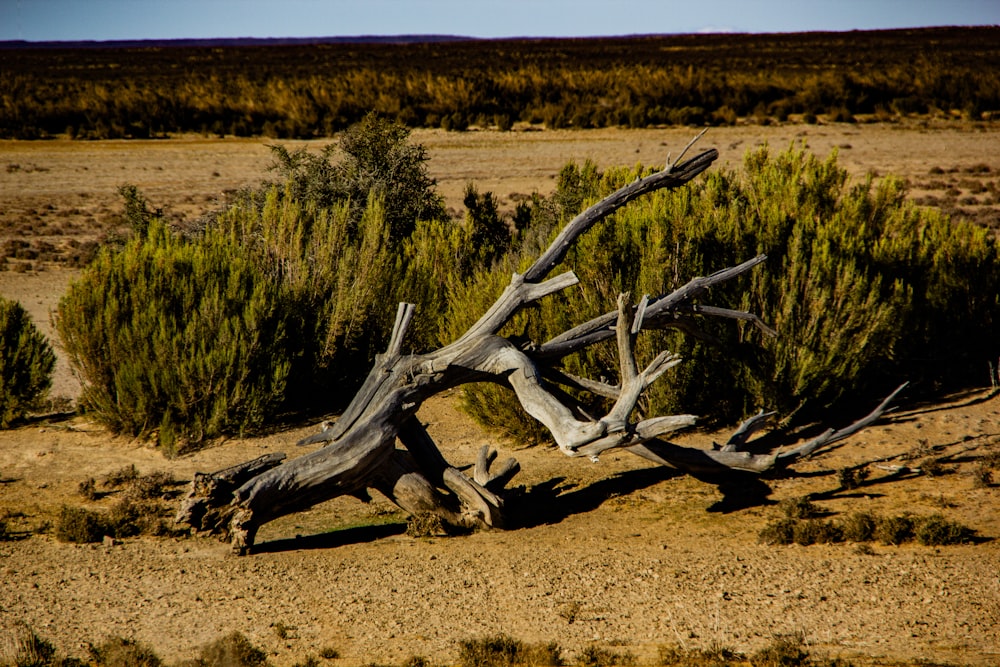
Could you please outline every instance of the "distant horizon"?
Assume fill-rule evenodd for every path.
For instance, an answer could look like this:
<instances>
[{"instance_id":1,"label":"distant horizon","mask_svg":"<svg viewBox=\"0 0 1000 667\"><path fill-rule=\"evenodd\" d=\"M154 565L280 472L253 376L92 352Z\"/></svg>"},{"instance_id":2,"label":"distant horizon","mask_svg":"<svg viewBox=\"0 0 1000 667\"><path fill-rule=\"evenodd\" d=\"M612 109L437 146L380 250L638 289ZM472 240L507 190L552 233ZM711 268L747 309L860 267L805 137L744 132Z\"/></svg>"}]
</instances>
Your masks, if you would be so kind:
<instances>
[{"instance_id":1,"label":"distant horizon","mask_svg":"<svg viewBox=\"0 0 1000 667\"><path fill-rule=\"evenodd\" d=\"M754 36L829 33L834 34L898 32L909 31L929 31L953 29L1000 29L1000 24L980 25L949 25L862 29L825 30L753 31L722 30L715 32L704 31L692 32L655 32L622 34L565 36L555 35L518 35L495 37L480 37L469 35L437 33L326 35L279 37L234 36L226 37L186 37L122 39L35 40L0 39L0 45L48 46L53 45L92 45L167 44L176 43L180 45L234 42L239 43L268 43L291 44L326 43L409 43L475 41L595 40L610 39L632 39L726 34Z\"/></svg>"},{"instance_id":2,"label":"distant horizon","mask_svg":"<svg viewBox=\"0 0 1000 667\"><path fill-rule=\"evenodd\" d=\"M701 0L694 4L672 0L630 0L626 3L601 0L141 0L0 0L0 41L38 43L65 42L115 42L247 39L326 39L395 38L429 36L487 40L508 39L552 39L704 34L770 34L898 30L938 27L980 27L1000 25L1000 0L811 0Z\"/></svg>"}]
</instances>

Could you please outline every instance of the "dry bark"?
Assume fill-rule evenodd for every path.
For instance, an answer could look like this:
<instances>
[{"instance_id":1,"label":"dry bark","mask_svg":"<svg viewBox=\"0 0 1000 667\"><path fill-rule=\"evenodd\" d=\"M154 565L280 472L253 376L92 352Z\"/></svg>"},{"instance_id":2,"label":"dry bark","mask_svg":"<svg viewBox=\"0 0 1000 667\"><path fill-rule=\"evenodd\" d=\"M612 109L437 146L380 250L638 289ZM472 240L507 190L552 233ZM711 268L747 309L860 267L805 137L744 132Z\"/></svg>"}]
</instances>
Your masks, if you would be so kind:
<instances>
[{"instance_id":1,"label":"dry bark","mask_svg":"<svg viewBox=\"0 0 1000 667\"><path fill-rule=\"evenodd\" d=\"M326 443L322 448L283 463L270 460L198 477L177 519L198 529L226 534L236 553L246 553L253 545L258 527L270 521L341 495L365 496L374 487L410 514L434 514L446 525L462 529L505 526L504 489L520 468L513 458L492 471L496 453L484 448L470 477L446 461L415 415L422 402L438 392L472 381L493 381L511 388L526 411L547 427L563 454L595 460L607 449L620 448L647 459L691 472L748 471L760 474L813 453L852 433L851 426L779 455L754 455L742 449L750 435L763 426L764 416L749 420L723 448L709 452L666 443L658 438L695 422L694 415L658 416L633 423L631 415L644 390L680 361L665 351L640 371L633 354L636 337L644 330L672 327L697 334L696 317L712 316L750 321L768 334L775 334L756 315L699 304L711 287L748 272L765 260L763 255L705 277L696 278L674 292L630 306L623 294L615 310L582 324L540 345L521 345L497 334L521 308L579 282L572 271L547 279L581 234L632 200L659 189L679 188L710 166L719 153L711 149L626 186L576 216L524 274L513 274L509 285L483 316L453 343L425 354L402 354L402 341L415 309L412 304L400 304L390 342L348 408L334 424L298 444ZM617 342L621 379L618 387L567 375L555 367L563 357L614 336ZM612 409L600 419L579 419L550 389L552 379L614 398ZM860 423L861 429L885 410L885 404Z\"/></svg>"}]
</instances>

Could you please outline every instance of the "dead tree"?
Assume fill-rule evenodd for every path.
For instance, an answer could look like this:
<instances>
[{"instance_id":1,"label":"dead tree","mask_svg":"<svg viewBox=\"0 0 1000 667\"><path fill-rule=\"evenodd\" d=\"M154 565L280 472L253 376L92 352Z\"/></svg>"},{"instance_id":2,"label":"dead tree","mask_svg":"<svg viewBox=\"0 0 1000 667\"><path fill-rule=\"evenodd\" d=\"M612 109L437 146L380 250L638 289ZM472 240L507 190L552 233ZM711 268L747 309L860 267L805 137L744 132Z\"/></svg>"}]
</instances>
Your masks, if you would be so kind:
<instances>
[{"instance_id":1,"label":"dead tree","mask_svg":"<svg viewBox=\"0 0 1000 667\"><path fill-rule=\"evenodd\" d=\"M627 185L576 216L525 273L513 275L509 285L483 316L456 341L426 354L403 354L403 338L416 308L400 303L387 350L377 358L364 384L337 422L299 444L326 443L323 447L290 461L274 456L197 478L177 518L198 530L224 534L238 554L246 553L253 545L258 528L269 521L345 494L365 497L373 487L411 514L432 513L446 525L463 528L504 526L504 488L520 468L513 458L495 467L496 453L484 447L469 477L446 460L415 414L429 396L466 383L488 381L512 388L524 409L548 428L562 453L595 461L603 451L618 447L657 463L695 472L747 471L758 474L787 465L836 442L874 421L885 409L892 396L865 419L779 454L751 454L744 449L749 437L763 426L768 415L759 415L743 425L725 446L712 450L686 448L663 441L660 437L696 423L693 415L658 416L633 422L631 415L644 390L681 360L664 351L645 368L639 369L634 354L635 338L644 330L670 328L696 333L698 317L720 317L749 321L767 333L774 334L755 314L704 305L701 301L713 286L748 272L766 260L763 255L690 282L668 295L642 299L633 307L622 294L616 309L541 343L508 339L497 334L521 308L578 283L572 271L548 278L577 239L591 227L631 201L653 191L680 187L709 167L719 155L714 148ZM575 377L557 370L561 359L586 347L613 338L617 341L621 377L618 386ZM580 418L555 396L550 383L578 386L614 400L610 411L600 419Z\"/></svg>"}]
</instances>

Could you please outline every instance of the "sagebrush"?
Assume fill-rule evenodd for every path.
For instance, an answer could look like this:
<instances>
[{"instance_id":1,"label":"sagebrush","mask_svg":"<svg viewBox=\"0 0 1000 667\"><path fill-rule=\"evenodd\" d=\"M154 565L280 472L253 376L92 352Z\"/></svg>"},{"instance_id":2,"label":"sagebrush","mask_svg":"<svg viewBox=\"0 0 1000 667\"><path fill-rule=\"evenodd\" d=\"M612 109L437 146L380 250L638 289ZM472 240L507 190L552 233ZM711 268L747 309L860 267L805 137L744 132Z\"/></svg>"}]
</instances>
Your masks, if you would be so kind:
<instances>
[{"instance_id":1,"label":"sagebrush","mask_svg":"<svg viewBox=\"0 0 1000 667\"><path fill-rule=\"evenodd\" d=\"M761 254L769 256L764 265L742 278L714 288L704 303L758 314L779 333L772 339L749 324L716 319L699 322L701 337L678 331L651 333L639 340L640 366L662 349L679 353L686 361L647 391L645 414L692 412L728 423L764 407L781 411L787 423L808 420L836 403L849 408L856 400L870 400L905 379L935 387L964 385L982 373L983 360L998 356L994 330L1000 314L1000 255L996 238L987 230L907 203L905 184L892 176L849 184L846 170L838 165L836 152L823 160L795 146L776 153L766 146L747 152L741 172L721 169L682 189L656 193L619 212L579 240L558 270L572 270L580 277L580 287L549 298L514 320L505 334L526 334L538 343L612 309L617 293L663 295L688 281ZM508 277L534 255L533 234L547 241L553 226L551 210L539 207L538 220L516 234L512 249L494 268L476 271L467 282L452 285L451 305L442 334L447 339L465 330L502 289ZM564 168L553 200L557 219L564 222L584 207L649 171L641 166L600 171L591 164ZM511 394L499 386L476 386L465 390L466 405L474 417L523 441L546 436L521 410ZM614 378L618 372L615 348L612 343L563 360L565 369L577 376ZM574 396L592 412L602 413L593 396L578 391Z\"/></svg>"},{"instance_id":2,"label":"sagebrush","mask_svg":"<svg viewBox=\"0 0 1000 667\"><path fill-rule=\"evenodd\" d=\"M51 386L55 359L50 343L32 322L29 315L20 303L0 297L0 428L6 428L14 421L36 408Z\"/></svg>"}]
</instances>

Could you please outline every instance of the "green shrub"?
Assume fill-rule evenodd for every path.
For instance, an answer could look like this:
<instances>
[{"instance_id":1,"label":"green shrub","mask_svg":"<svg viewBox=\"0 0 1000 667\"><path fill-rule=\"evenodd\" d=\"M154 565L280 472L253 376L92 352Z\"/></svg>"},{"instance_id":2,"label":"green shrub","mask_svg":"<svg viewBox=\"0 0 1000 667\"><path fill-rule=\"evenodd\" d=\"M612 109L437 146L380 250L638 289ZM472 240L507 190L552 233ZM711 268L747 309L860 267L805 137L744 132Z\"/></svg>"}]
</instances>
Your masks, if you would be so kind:
<instances>
[{"instance_id":1,"label":"green shrub","mask_svg":"<svg viewBox=\"0 0 1000 667\"><path fill-rule=\"evenodd\" d=\"M104 536L110 535L114 532L106 516L101 513L79 507L63 506L58 517L55 530L55 536L59 541L84 544L103 541Z\"/></svg>"},{"instance_id":2,"label":"green shrub","mask_svg":"<svg viewBox=\"0 0 1000 667\"><path fill-rule=\"evenodd\" d=\"M856 512L848 515L844 520L842 524L844 539L854 542L867 542L874 539L878 520L878 517L869 512Z\"/></svg>"},{"instance_id":3,"label":"green shrub","mask_svg":"<svg viewBox=\"0 0 1000 667\"><path fill-rule=\"evenodd\" d=\"M793 541L797 544L804 546L815 544L834 543L843 541L843 532L839 526L830 521L823 521L816 519L799 520L795 525L793 535Z\"/></svg>"},{"instance_id":4,"label":"green shrub","mask_svg":"<svg viewBox=\"0 0 1000 667\"><path fill-rule=\"evenodd\" d=\"M959 544L969 542L974 538L976 532L956 522L948 520L938 514L935 514L917 521L914 531L914 537L921 544L927 546L938 546Z\"/></svg>"},{"instance_id":5,"label":"green shrub","mask_svg":"<svg viewBox=\"0 0 1000 667\"><path fill-rule=\"evenodd\" d=\"M786 517L793 519L801 519L814 518L820 515L822 512L821 508L804 496L783 500L779 502L779 507Z\"/></svg>"},{"instance_id":6,"label":"green shrub","mask_svg":"<svg viewBox=\"0 0 1000 667\"><path fill-rule=\"evenodd\" d=\"M618 293L661 295L689 281L764 253L769 260L746 276L714 288L704 303L757 313L780 333L775 340L744 323L705 317L697 323L715 342L710 344L675 331L645 333L637 343L639 365L664 348L680 354L686 361L647 391L645 414L694 413L729 423L764 406L781 411L787 422L806 422L833 405L873 399L902 378L959 386L981 371L982 360L996 355L994 329L1000 315L1000 247L989 231L907 204L904 184L891 177L849 185L846 170L838 166L836 152L824 161L794 147L775 155L766 146L746 153L741 173L720 169L681 189L653 194L634 202L584 235L552 274L573 269L581 286L546 299L513 320L504 334L524 333L540 342L612 309ZM481 270L453 289L442 338L458 336L501 293L511 271L523 270L550 237L553 223L567 220L584 206L649 172L641 167L600 172L588 165L564 169L548 207L539 207L509 253L489 271ZM465 406L476 419L525 442L544 435L503 387L466 387ZM563 360L565 371L589 377L617 377L618 362L614 344L593 347ZM570 392L592 413L602 414L602 403L583 392ZM959 321L970 325L957 330L949 324Z\"/></svg>"},{"instance_id":7,"label":"green shrub","mask_svg":"<svg viewBox=\"0 0 1000 667\"><path fill-rule=\"evenodd\" d=\"M393 303L403 299L419 304L422 316L411 340L426 344L445 298L415 266L430 266L447 276L457 260L429 244L415 245L407 241L419 225L460 244L470 232L457 234L446 225L443 203L427 173L425 149L407 142L409 131L400 124L371 115L345 131L338 144L316 154L273 147L281 183L242 191L231 205L185 236L170 232L134 188L122 188L132 238L102 250L59 305L57 326L71 363L83 382L81 404L114 432L154 436L167 454L218 435L256 432L285 412L329 411L344 405L367 372L374 354L381 349L392 325Z\"/></svg>"},{"instance_id":8,"label":"green shrub","mask_svg":"<svg viewBox=\"0 0 1000 667\"><path fill-rule=\"evenodd\" d=\"M751 657L750 662L754 667L794 667L798 666L807 667L816 663L810 659L809 654L805 649L805 638L800 635L786 635L775 637L771 644L759 650Z\"/></svg>"},{"instance_id":9,"label":"green shrub","mask_svg":"<svg viewBox=\"0 0 1000 667\"><path fill-rule=\"evenodd\" d=\"M859 467L846 467L842 468L837 471L839 481L841 488L848 490L859 488L868 477L870 473L864 465Z\"/></svg>"},{"instance_id":10,"label":"green shrub","mask_svg":"<svg viewBox=\"0 0 1000 667\"><path fill-rule=\"evenodd\" d=\"M83 383L80 404L113 431L142 436L156 432L160 444L168 454L177 450L177 440L196 442L225 433L240 433L257 429L281 406L290 363L284 324L277 306L280 292L258 264L239 252L229 236L211 230L196 242L173 235L161 222L151 221L146 237L135 236L120 250L105 248L59 302L57 325L66 354Z\"/></svg>"},{"instance_id":11,"label":"green shrub","mask_svg":"<svg viewBox=\"0 0 1000 667\"><path fill-rule=\"evenodd\" d=\"M36 408L51 385L55 356L48 342L31 321L27 311L17 302L0 297L0 428L7 428L12 421L24 416L30 410Z\"/></svg>"},{"instance_id":12,"label":"green shrub","mask_svg":"<svg viewBox=\"0 0 1000 667\"><path fill-rule=\"evenodd\" d=\"M887 545L899 545L913 538L914 522L911 516L905 515L896 515L898 516L877 517L875 529L874 538Z\"/></svg>"},{"instance_id":13,"label":"green shrub","mask_svg":"<svg viewBox=\"0 0 1000 667\"><path fill-rule=\"evenodd\" d=\"M337 144L326 146L319 155L310 153L304 148L291 152L281 146L270 146L276 161L272 168L278 172L290 190L289 196L295 201L322 209L345 203L349 206L352 223L357 224L365 212L367 203L372 196L382 202L391 240L397 241L411 234L418 220L443 219L447 217L442 197L434 191L434 180L428 175L426 148L409 141L410 130L399 123L372 112L343 132Z\"/></svg>"},{"instance_id":14,"label":"green shrub","mask_svg":"<svg viewBox=\"0 0 1000 667\"><path fill-rule=\"evenodd\" d=\"M862 543L878 540L887 545L898 545L914 540L925 546L953 545L973 541L976 531L936 514L926 517L915 517L908 515L882 516L867 512L855 512L839 521L823 521L813 518L799 518L787 517L770 522L759 532L759 538L762 543L774 545L832 543L847 541Z\"/></svg>"}]
</instances>

